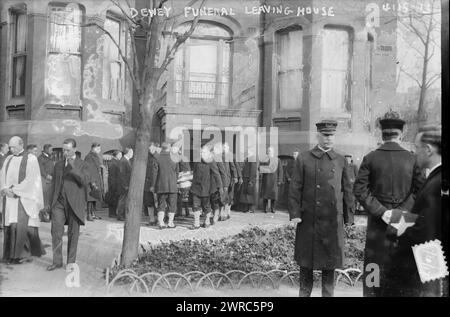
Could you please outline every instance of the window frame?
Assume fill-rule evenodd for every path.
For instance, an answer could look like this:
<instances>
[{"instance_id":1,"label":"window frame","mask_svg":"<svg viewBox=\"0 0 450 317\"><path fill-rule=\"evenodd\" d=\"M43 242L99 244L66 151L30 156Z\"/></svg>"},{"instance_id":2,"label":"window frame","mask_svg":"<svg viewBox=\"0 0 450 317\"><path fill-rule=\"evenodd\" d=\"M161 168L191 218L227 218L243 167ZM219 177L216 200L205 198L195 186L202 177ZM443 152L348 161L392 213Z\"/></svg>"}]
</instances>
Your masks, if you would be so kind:
<instances>
[{"instance_id":1,"label":"window frame","mask_svg":"<svg viewBox=\"0 0 450 317\"><path fill-rule=\"evenodd\" d=\"M85 38L85 32L82 26L86 20L86 10L85 6L77 2L61 2L55 1L47 3L47 11L46 15L47 17L46 56L46 60L53 55L60 55L75 56L79 58L80 64L80 73L79 92L78 99L81 103L83 92L83 71L84 57L83 50ZM52 36L51 31L51 22L52 8L56 7L60 7L64 8L72 4L76 4L80 11L80 24L79 22L80 35L79 52L65 52L52 50L50 41ZM45 100L53 99L55 96L51 94L48 94L48 89L49 88L45 87ZM80 108L80 104L67 104L79 108ZM48 68L47 67L45 72L47 77ZM71 95L68 97L73 97L76 95ZM53 102L52 105L56 105Z\"/></svg>"},{"instance_id":2,"label":"window frame","mask_svg":"<svg viewBox=\"0 0 450 317\"><path fill-rule=\"evenodd\" d=\"M111 102L115 103L124 104L125 86L125 77L126 75L125 64L120 55L119 51L117 51L117 59L109 59L109 54L107 64L115 63L120 65L120 87L118 87L118 100L108 98L108 97L104 98L104 86L102 80L102 98ZM110 11L107 11L105 19L105 24L108 19L113 21L119 24L119 36L118 43L120 48L125 56L127 56L126 47L126 32L124 32L124 23L123 19L118 16ZM104 34L105 38L111 41L111 44L114 45L108 35ZM104 63L102 66L102 76L106 75L103 68L105 65ZM104 51L103 56L105 60L106 55ZM111 77L109 79L111 82Z\"/></svg>"},{"instance_id":3,"label":"window frame","mask_svg":"<svg viewBox=\"0 0 450 317\"><path fill-rule=\"evenodd\" d=\"M347 32L349 44L348 45L348 62L346 74L346 81L347 83L345 93L346 98L344 101L344 109L331 109L322 107L322 98L323 94L322 89L322 83L321 86L321 100L320 109L323 113L339 117L351 117L352 109L353 80L354 76L353 72L354 58L355 33L353 27L346 25L331 24L327 24L323 26L323 31L328 30L336 30L343 31ZM322 46L321 53L322 61L324 60L323 55L324 51L323 36L322 38ZM323 80L323 76L324 68L322 63L321 70L321 84Z\"/></svg>"},{"instance_id":4,"label":"window frame","mask_svg":"<svg viewBox=\"0 0 450 317\"><path fill-rule=\"evenodd\" d=\"M10 69L9 73L10 77L9 80L10 84L8 88L10 100L24 100L26 96L27 90L27 73L28 51L28 20L27 9L17 8L13 7L9 9L9 16L11 20L10 27L11 44L10 51ZM22 57L24 57L24 73L23 94L15 95L16 81L15 61ZM18 31L17 22L20 15L25 15L25 51L17 51L17 43L18 45L17 37Z\"/></svg>"},{"instance_id":5,"label":"window frame","mask_svg":"<svg viewBox=\"0 0 450 317\"><path fill-rule=\"evenodd\" d=\"M273 63L273 92L275 108L273 112L280 113L300 113L303 108L303 87L304 67L303 52L304 48L303 44L304 38L304 27L300 24L292 24L290 25L279 29L274 32L274 44L273 53L274 58ZM281 108L281 98L280 83L279 76L280 78L281 58L280 52L281 50L281 36L288 34L294 31L302 31L302 64L300 69L302 78L301 84L299 88L301 89L301 94L300 107L296 109L285 109Z\"/></svg>"}]
</instances>

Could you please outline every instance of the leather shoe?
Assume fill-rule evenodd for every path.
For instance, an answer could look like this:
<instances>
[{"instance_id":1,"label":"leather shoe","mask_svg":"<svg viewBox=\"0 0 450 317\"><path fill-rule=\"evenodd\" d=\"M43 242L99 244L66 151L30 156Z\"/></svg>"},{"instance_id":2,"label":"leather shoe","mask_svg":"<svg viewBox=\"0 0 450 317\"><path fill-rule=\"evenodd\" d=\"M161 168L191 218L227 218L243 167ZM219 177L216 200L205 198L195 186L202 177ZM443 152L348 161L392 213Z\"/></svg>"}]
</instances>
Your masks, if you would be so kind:
<instances>
[{"instance_id":1,"label":"leather shoe","mask_svg":"<svg viewBox=\"0 0 450 317\"><path fill-rule=\"evenodd\" d=\"M52 271L59 268L61 268L64 266L61 264L53 264L47 267L47 271Z\"/></svg>"}]
</instances>

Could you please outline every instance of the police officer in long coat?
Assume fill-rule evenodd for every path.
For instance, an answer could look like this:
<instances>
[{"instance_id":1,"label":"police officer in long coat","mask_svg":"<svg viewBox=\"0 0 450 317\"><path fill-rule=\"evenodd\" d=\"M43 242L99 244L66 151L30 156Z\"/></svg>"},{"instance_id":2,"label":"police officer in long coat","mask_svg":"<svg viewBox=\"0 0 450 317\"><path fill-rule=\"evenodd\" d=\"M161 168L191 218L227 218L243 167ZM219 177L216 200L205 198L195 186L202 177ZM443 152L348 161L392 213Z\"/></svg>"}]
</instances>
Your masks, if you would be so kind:
<instances>
[{"instance_id":1,"label":"police officer in long coat","mask_svg":"<svg viewBox=\"0 0 450 317\"><path fill-rule=\"evenodd\" d=\"M348 165L343 155L334 152L333 145L337 122L333 120L324 120L316 124L318 131L318 145L311 150L300 154L297 159L295 165L289 193L289 212L291 221L298 223L296 232L295 259L300 267L300 297L310 296L313 285L313 270L322 270L322 296L334 296L334 269L343 267L344 253L344 222L343 213L348 212L342 208L344 199L350 206L352 198L350 181L348 177Z\"/></svg>"},{"instance_id":2,"label":"police officer in long coat","mask_svg":"<svg viewBox=\"0 0 450 317\"><path fill-rule=\"evenodd\" d=\"M396 246L388 238L386 232L388 225L388 221L382 219L386 212L395 208L410 211L414 203L416 193L421 186L423 179L416 161L416 156L409 151L400 146L400 142L404 124L397 113L390 111L380 121L384 143L377 149L366 155L363 159L354 186L354 194L367 213L368 219L365 251L364 256L363 295L367 297L382 296L390 288L389 281L386 277L390 271L391 252L394 252ZM379 285L373 283L371 278L365 278L371 272L379 276Z\"/></svg>"}]
</instances>

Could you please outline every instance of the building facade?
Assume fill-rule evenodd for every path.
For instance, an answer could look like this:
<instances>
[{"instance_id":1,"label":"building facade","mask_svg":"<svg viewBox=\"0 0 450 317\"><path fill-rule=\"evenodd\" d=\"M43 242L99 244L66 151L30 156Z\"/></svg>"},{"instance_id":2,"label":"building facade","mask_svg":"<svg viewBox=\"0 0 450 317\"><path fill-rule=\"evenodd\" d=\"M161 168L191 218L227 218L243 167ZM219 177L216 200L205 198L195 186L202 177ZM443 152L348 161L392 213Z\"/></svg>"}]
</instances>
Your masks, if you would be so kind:
<instances>
[{"instance_id":1,"label":"building facade","mask_svg":"<svg viewBox=\"0 0 450 317\"><path fill-rule=\"evenodd\" d=\"M371 5L376 4L381 8L387 1L341 0L226 1L208 0L205 7L220 9L215 14L202 16L193 35L179 50L160 83L164 98L152 123L152 140L161 141L181 127L192 135L210 126L222 131L228 127L278 127L278 155L289 156L295 146L307 150L315 144L315 123L324 117L339 120L336 148L359 159L377 144L376 118L390 107L396 93L396 31L395 12L380 12L384 17L381 24L369 25L367 15L373 12ZM42 145L48 142L58 147L64 138L72 136L79 140L79 147L84 156L93 141L101 142L104 151L133 145L134 132L138 119L137 102L133 95L133 86L117 48L103 32L89 23L98 23L110 32L131 62L130 43L121 13L109 0L50 1L44 0L31 1L9 0L0 3L0 141L6 141L13 135L20 135L30 144ZM189 27L194 11L178 18L174 27L181 32ZM189 1L176 1L172 12L183 12L183 8ZM147 1L137 0L131 3L138 10L145 8ZM69 25L60 21L72 21ZM142 56L143 49L136 52Z\"/></svg>"}]
</instances>

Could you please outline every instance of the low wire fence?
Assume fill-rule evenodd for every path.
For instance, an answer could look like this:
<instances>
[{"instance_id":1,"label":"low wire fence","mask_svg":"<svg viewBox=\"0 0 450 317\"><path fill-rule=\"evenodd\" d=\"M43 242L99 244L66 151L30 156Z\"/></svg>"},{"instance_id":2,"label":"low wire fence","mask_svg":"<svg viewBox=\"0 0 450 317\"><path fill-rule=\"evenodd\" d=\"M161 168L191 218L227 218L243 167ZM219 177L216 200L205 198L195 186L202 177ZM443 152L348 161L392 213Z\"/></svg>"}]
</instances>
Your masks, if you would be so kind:
<instances>
[{"instance_id":1,"label":"low wire fence","mask_svg":"<svg viewBox=\"0 0 450 317\"><path fill-rule=\"evenodd\" d=\"M106 277L107 293L110 293L115 287L128 288L129 293L136 292L151 295L158 289L173 292L187 289L193 292L197 291L201 288L209 287L215 290L224 289L228 288L232 290L240 289L241 287L266 288L278 289L282 285L299 288L299 271L293 271L289 272L281 270L273 270L266 272L257 271L251 272L245 272L238 270L229 271L225 273L219 272L214 272L206 273L198 271L192 271L184 274L173 272L162 274L155 272L148 272L140 275L130 269L126 269L119 271L110 281L110 272L107 268ZM353 268L342 269L336 269L336 284L343 283L351 287L355 286L362 275L361 269Z\"/></svg>"}]
</instances>

